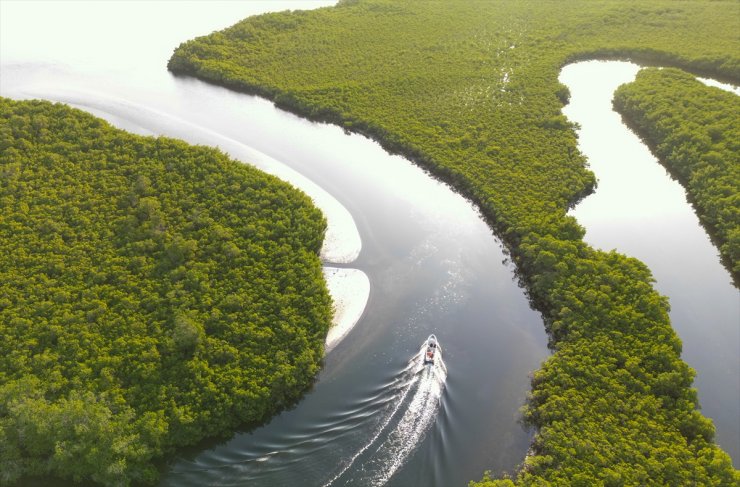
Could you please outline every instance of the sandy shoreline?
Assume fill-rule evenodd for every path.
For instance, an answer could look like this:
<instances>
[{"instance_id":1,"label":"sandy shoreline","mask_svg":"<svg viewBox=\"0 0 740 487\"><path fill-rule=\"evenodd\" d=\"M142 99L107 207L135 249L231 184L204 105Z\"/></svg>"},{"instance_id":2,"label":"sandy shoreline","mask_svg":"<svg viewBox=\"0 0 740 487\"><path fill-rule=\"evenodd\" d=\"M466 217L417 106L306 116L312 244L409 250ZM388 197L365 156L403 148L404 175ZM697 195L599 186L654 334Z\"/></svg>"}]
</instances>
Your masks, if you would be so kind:
<instances>
[{"instance_id":1,"label":"sandy shoreline","mask_svg":"<svg viewBox=\"0 0 740 487\"><path fill-rule=\"evenodd\" d=\"M359 269L338 268L324 266L324 274L328 289L334 301L334 315L331 327L327 335L325 343L325 353L328 354L350 331L363 315L369 297L370 283L366 274Z\"/></svg>"},{"instance_id":2,"label":"sandy shoreline","mask_svg":"<svg viewBox=\"0 0 740 487\"><path fill-rule=\"evenodd\" d=\"M66 103L89 111L128 131L141 132L179 138L191 143L215 146L235 159L254 166L291 184L308 195L327 218L327 229L320 255L325 264L324 273L328 288L335 305L335 313L326 342L326 354L346 336L362 315L369 296L369 280L363 272L357 269L335 268L330 265L352 263L359 255L362 245L360 236L353 217L345 207L331 195L312 181L283 163L237 140L228 137L208 128L159 110L124 99L93 91L82 92L47 86L31 86L14 95L24 98L31 97Z\"/></svg>"}]
</instances>

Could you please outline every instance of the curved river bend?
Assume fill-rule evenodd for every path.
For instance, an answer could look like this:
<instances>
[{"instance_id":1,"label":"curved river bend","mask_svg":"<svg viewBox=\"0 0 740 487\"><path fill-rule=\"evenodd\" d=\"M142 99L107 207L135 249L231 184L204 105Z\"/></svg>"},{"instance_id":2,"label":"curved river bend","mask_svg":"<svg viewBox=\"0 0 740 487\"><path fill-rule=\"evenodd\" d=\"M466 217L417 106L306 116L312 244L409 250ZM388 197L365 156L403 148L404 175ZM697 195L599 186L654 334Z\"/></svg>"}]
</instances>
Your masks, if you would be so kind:
<instances>
[{"instance_id":1,"label":"curved river bend","mask_svg":"<svg viewBox=\"0 0 740 487\"><path fill-rule=\"evenodd\" d=\"M361 252L330 260L349 262L369 277L370 291L367 306L355 329L329 354L314 389L297 405L256 430L236 434L229 441L206 443L181 453L163 467L162 485L463 485L487 469L512 471L523 458L531 439L516 421L529 385L528 375L548 354L540 315L531 310L488 227L469 203L400 157L390 156L373 142L331 126L314 124L278 110L266 101L188 79L173 78L165 69L166 61L178 42L224 27L258 11L321 6L328 2L187 2L177 5L177 23L172 22L171 2L80 3L4 3L0 4L0 95L16 98L41 98L68 102L105 118L120 127L139 133L172 135L196 143L215 145L248 162L268 162L280 170L290 168L330 195L353 218L361 240ZM438 334L447 367L420 369L416 357L420 343L430 333ZM363 312L350 294L347 300L350 314ZM700 397L707 413L712 399L702 388ZM717 362L731 368L733 359L717 357ZM680 332L690 364L688 338ZM589 229L589 239L595 233L581 215L576 215ZM129 26L137 24L137 35L131 39ZM44 7L47 16L39 20L36 11Z\"/></svg>"},{"instance_id":2,"label":"curved river bend","mask_svg":"<svg viewBox=\"0 0 740 487\"><path fill-rule=\"evenodd\" d=\"M296 406L255 431L239 433L228 441L207 443L181 453L162 468L162 485L431 485L458 485L479 477L485 469L512 470L523 460L531 438L516 421L529 386L529 375L548 354L541 318L531 309L489 228L468 202L402 158L388 155L375 143L332 126L314 124L274 108L269 102L189 79L173 78L165 69L167 59L179 42L229 25L262 9L304 8L327 4L299 2L184 2L177 5L177 22L172 22L173 4L169 2L0 3L0 95L15 98L40 98L66 102L103 117L118 126L137 133L175 136L191 142L218 146L235 157L281 170L292 169L324 191L352 216L361 240L361 252L326 259L352 261L337 265L341 274L351 265L369 277L370 291L365 311L355 328L329 353L314 389ZM432 332L439 336L447 367L420 370L414 357L423 339ZM348 313L363 311L349 295ZM132 38L130 25L138 26Z\"/></svg>"}]
</instances>

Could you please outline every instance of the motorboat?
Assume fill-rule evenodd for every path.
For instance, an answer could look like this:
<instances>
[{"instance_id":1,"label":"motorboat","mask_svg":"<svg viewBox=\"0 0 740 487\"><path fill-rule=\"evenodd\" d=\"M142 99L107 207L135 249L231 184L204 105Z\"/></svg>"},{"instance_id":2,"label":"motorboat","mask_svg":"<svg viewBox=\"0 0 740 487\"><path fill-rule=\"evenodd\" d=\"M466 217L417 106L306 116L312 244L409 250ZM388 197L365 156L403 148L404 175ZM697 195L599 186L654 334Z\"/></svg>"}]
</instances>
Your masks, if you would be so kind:
<instances>
[{"instance_id":1,"label":"motorboat","mask_svg":"<svg viewBox=\"0 0 740 487\"><path fill-rule=\"evenodd\" d=\"M437 357L441 355L441 348L435 335L431 334L426 341L426 347L424 353L424 364L434 364Z\"/></svg>"}]
</instances>

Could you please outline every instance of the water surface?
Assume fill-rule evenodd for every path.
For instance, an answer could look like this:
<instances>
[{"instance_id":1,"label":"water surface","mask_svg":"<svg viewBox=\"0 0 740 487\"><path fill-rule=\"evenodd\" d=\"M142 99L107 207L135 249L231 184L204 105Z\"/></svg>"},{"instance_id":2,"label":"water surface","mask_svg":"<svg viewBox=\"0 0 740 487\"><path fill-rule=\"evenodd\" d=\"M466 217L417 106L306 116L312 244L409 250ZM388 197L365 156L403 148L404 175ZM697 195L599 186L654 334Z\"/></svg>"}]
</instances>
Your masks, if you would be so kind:
<instances>
[{"instance_id":1,"label":"water surface","mask_svg":"<svg viewBox=\"0 0 740 487\"><path fill-rule=\"evenodd\" d=\"M291 168L328 193L353 217L361 239L361 252L351 264L368 275L371 289L367 306L357 326L327 356L315 387L297 406L257 429L180 452L163 467L162 485L323 485L335 479L331 485L464 485L487 469L513 471L524 457L531 437L516 421L529 386L529 375L548 354L540 315L532 311L503 256L500 245L472 205L404 159L386 154L377 144L336 127L311 123L279 110L266 101L193 80L173 77L164 69L171 52L182 41L231 24L260 9L304 8L325 4L306 2L78 2L1 2L0 10L0 95L15 98L41 98L71 103L136 133L172 135L192 142L219 146L236 157L259 153ZM412 358L430 332L440 338L447 370L415 369Z\"/></svg>"},{"instance_id":2,"label":"water surface","mask_svg":"<svg viewBox=\"0 0 740 487\"><path fill-rule=\"evenodd\" d=\"M672 179L647 148L622 122L620 115L611 109L612 92L620 85L632 81L641 67L631 63L611 61L590 61L568 65L562 70L560 81L568 86L571 92L570 104L562 110L569 119L580 124L579 144L598 180L597 191L578 205L572 213L587 230L585 240L594 247L617 251L639 259L648 265L656 281L655 288L670 299L672 325L683 342L683 359L698 372L695 380L702 412L713 420L717 429L716 441L732 457L736 467L740 462L740 294L732 284L730 275L720 263L717 249L712 244L687 200L682 186Z\"/></svg>"},{"instance_id":3,"label":"water surface","mask_svg":"<svg viewBox=\"0 0 740 487\"><path fill-rule=\"evenodd\" d=\"M278 110L266 101L169 74L164 67L173 49L182 41L224 27L260 10L319 7L327 2L179 2L69 2L1 2L0 7L0 95L16 98L36 97L68 102L105 118L120 127L143 134L164 134L220 147L248 161L260 154L295 170L339 202L355 221L362 247L350 265L364 271L370 282L369 302L359 323L328 356L314 388L298 405L258 429L182 451L163 467L162 485L464 485L487 469L513 471L525 455L530 438L516 421L530 383L528 376L548 354L540 315L531 310L488 227L469 203L404 159L386 154L376 143L331 126L312 123ZM614 179L596 166L606 155L591 155L587 144L583 146L600 181L599 190L576 209L576 216L588 229L587 240L597 247L617 249L646 261L658 279L658 288L671 298L673 323L684 342L684 358L700 372L697 381L704 412L716 421L719 443L736 458L738 391L737 293L714 282L728 283L713 248L698 257L703 231L691 234L692 222L681 192L650 183L636 190L653 166L665 180L664 171L655 163L640 164L613 178L627 184L607 204L591 207ZM435 332L443 346L446 370L419 368L413 359L427 334ZM607 166L622 166L636 157L623 151L619 125L596 128L593 136L586 136L591 121L584 119L581 139L598 146L617 140L622 156ZM598 102L609 107L611 91L605 91L586 113L597 114ZM591 88L601 84L592 72L577 74ZM661 234L663 239L652 243L639 239L646 234ZM676 228L670 233L655 226L673 221ZM572 84L573 108L582 91ZM648 199L635 203L636 194L646 193Z\"/></svg>"}]
</instances>

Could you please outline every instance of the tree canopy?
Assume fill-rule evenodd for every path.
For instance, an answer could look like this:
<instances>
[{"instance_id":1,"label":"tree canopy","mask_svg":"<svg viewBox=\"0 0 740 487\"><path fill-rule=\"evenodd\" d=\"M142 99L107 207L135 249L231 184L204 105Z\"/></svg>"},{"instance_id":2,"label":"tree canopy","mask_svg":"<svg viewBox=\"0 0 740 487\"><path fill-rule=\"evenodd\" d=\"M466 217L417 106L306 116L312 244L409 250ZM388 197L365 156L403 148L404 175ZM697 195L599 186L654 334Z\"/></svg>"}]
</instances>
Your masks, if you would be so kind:
<instances>
[{"instance_id":1,"label":"tree canopy","mask_svg":"<svg viewBox=\"0 0 740 487\"><path fill-rule=\"evenodd\" d=\"M191 146L172 139L135 136L109 126L105 121L63 105L0 98L0 483L12 483L29 476L48 475L111 485L151 483L158 477L152 462L176 447L193 444L205 437L229 433L239 424L262 421L291 402L309 387L319 367L332 312L318 256L327 222L306 195L275 178L231 159L213 148Z\"/></svg>"},{"instance_id":2,"label":"tree canopy","mask_svg":"<svg viewBox=\"0 0 740 487\"><path fill-rule=\"evenodd\" d=\"M733 277L736 286L740 287L740 97L732 93L705 85L686 73L676 69L647 69L640 72L634 82L623 86L615 93L614 106L643 139L674 178L683 185L702 223L719 248L723 261Z\"/></svg>"},{"instance_id":3,"label":"tree canopy","mask_svg":"<svg viewBox=\"0 0 740 487\"><path fill-rule=\"evenodd\" d=\"M561 66L573 60L593 58L630 58L740 80L740 18L735 1L637 1L623 0L550 2L470 0L344 0L335 7L306 12L283 12L246 19L227 29L183 43L170 58L169 70L267 97L280 106L312 119L328 121L377 139L388 151L403 153L474 200L506 244L534 305L542 312L554 354L533 377L531 393L523 412L524 421L537 429L532 448L515 480L518 485L736 485L740 480L727 455L713 443L713 424L700 414L690 368L680 359L681 343L669 323L667 300L654 291L650 271L640 262L620 254L593 250L582 241L583 230L566 211L594 188L595 179L578 150L574 128L560 112L570 93L557 79ZM479 485L511 485L513 479L484 480Z\"/></svg>"}]
</instances>

